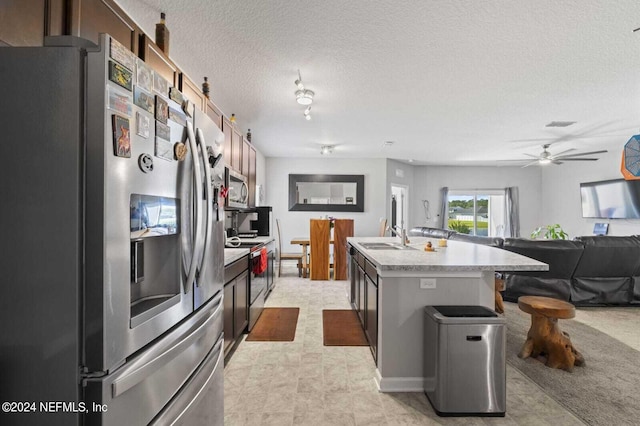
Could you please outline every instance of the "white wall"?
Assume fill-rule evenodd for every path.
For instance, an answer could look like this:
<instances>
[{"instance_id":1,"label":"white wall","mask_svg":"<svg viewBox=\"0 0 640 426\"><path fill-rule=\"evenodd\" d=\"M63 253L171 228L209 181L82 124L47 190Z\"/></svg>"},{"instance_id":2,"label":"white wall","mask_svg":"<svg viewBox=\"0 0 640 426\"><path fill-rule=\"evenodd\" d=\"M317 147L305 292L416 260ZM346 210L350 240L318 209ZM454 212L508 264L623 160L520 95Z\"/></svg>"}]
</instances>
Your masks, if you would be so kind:
<instances>
[{"instance_id":1,"label":"white wall","mask_svg":"<svg viewBox=\"0 0 640 426\"><path fill-rule=\"evenodd\" d=\"M391 184L403 185L409 187L407 192L405 195L406 201L410 207L413 202L412 200L414 197L413 191L414 177L414 173L415 167L411 165L388 159L386 165L386 212L384 218L386 218L390 227L391 221L391 200L392 196L391 189ZM412 213L412 209L408 208L405 215L407 218L405 225L408 230L413 222ZM397 219L397 225L400 226L400 218L398 214ZM398 204L400 201L398 198Z\"/></svg>"},{"instance_id":2,"label":"white wall","mask_svg":"<svg viewBox=\"0 0 640 426\"><path fill-rule=\"evenodd\" d=\"M386 159L342 159L329 157L316 159L302 158L286 158L266 157L266 205L272 206L275 227L275 219L281 219L283 251L300 251L299 246L292 247L289 243L293 237L309 236L309 219L327 215L339 218L354 218L354 236L378 236L379 219L385 216ZM364 213L348 212L316 212L288 211L288 192L289 174L361 174L365 176Z\"/></svg>"},{"instance_id":3,"label":"white wall","mask_svg":"<svg viewBox=\"0 0 640 426\"><path fill-rule=\"evenodd\" d=\"M543 224L540 219L542 186L541 172L538 167L465 167L443 166L415 166L414 171L413 200L411 204L412 216L410 228L416 226L424 226L435 227L438 222L438 217L441 205L440 194L440 189L446 185L450 190L465 189L501 189L507 187L518 187L520 204L520 220L521 236L528 237L532 230ZM431 219L427 222L422 200L428 200Z\"/></svg>"},{"instance_id":4,"label":"white wall","mask_svg":"<svg viewBox=\"0 0 640 426\"><path fill-rule=\"evenodd\" d=\"M260 151L256 150L256 185L261 185L264 196L266 197L267 188L266 185L266 159ZM269 205L264 202L263 205ZM256 198L258 195L256 192ZM276 235L273 232L272 235Z\"/></svg>"},{"instance_id":5,"label":"white wall","mask_svg":"<svg viewBox=\"0 0 640 426\"><path fill-rule=\"evenodd\" d=\"M621 178L620 166L623 145L619 150L611 150L607 153L598 156L600 160L592 162L567 162L556 166L552 165L542 168L542 198L541 221L542 225L559 223L568 234L570 238L583 235L592 235L594 222L605 222L610 224L608 235L627 235L640 234L640 219L596 219L582 218L580 191L580 183Z\"/></svg>"}]
</instances>

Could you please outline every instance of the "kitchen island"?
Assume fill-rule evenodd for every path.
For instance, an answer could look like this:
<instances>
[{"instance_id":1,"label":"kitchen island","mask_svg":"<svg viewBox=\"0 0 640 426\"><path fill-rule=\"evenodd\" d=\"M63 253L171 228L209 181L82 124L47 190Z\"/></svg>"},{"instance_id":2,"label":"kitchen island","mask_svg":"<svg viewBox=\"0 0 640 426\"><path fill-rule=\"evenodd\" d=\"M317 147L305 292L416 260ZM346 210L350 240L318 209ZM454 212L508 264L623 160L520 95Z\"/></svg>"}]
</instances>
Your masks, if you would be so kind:
<instances>
[{"instance_id":1,"label":"kitchen island","mask_svg":"<svg viewBox=\"0 0 640 426\"><path fill-rule=\"evenodd\" d=\"M350 237L347 242L351 247L351 280L348 286L348 295L362 322L377 365L376 382L381 392L420 392L432 389L434 383L423 375L424 331L424 307L428 305L479 305L494 309L494 279L496 271L528 270L533 271L548 270L548 265L515 253L496 248L459 241L447 241L447 247L438 247L438 239L413 236L408 247L403 247L398 238L371 237ZM431 242L434 252L423 251L427 242Z\"/></svg>"}]
</instances>

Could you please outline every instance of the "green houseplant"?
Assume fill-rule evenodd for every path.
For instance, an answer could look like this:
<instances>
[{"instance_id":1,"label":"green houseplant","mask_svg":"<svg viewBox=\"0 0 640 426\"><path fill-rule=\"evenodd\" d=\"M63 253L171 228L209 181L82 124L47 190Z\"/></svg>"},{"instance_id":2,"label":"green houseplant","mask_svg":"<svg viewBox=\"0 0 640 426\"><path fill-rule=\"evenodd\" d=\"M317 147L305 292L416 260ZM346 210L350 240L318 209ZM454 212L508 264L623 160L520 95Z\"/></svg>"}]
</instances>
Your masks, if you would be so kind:
<instances>
[{"instance_id":1,"label":"green houseplant","mask_svg":"<svg viewBox=\"0 0 640 426\"><path fill-rule=\"evenodd\" d=\"M567 239L568 235L562 228L559 224L554 224L552 225L548 225L545 227L539 227L534 230L531 234L531 238L535 239L540 236L540 235L544 230L544 239L560 239L564 240Z\"/></svg>"}]
</instances>

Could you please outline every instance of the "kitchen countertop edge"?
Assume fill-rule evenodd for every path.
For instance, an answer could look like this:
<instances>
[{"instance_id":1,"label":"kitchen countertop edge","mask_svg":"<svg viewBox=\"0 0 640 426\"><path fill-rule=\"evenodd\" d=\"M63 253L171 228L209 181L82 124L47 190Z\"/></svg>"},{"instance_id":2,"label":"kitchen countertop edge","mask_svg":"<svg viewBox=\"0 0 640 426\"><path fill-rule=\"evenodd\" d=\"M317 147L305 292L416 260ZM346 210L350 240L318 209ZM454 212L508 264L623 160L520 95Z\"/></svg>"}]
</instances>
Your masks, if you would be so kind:
<instances>
[{"instance_id":1,"label":"kitchen countertop edge","mask_svg":"<svg viewBox=\"0 0 640 426\"><path fill-rule=\"evenodd\" d=\"M416 250L374 250L365 248L361 243L389 243L400 244L400 239L392 237L350 237L346 240L359 250L377 267L380 272L394 273L439 272L520 271L548 271L548 264L503 249L465 242L447 240L447 247L438 247L438 239L423 237L412 237L409 245ZM423 249L427 242L431 242L435 251L426 253Z\"/></svg>"}]
</instances>

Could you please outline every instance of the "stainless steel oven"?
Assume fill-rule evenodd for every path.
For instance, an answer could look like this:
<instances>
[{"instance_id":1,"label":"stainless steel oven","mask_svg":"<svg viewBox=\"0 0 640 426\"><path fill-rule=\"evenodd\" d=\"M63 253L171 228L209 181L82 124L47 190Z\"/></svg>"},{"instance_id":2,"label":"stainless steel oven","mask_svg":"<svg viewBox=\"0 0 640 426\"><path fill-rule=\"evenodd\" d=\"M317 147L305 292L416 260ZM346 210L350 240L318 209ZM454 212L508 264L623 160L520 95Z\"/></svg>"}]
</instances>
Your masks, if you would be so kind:
<instances>
[{"instance_id":1,"label":"stainless steel oven","mask_svg":"<svg viewBox=\"0 0 640 426\"><path fill-rule=\"evenodd\" d=\"M228 188L227 201L227 207L246 208L248 205L248 189L247 178L241 174L234 171L226 167L225 172L226 187Z\"/></svg>"}]
</instances>

